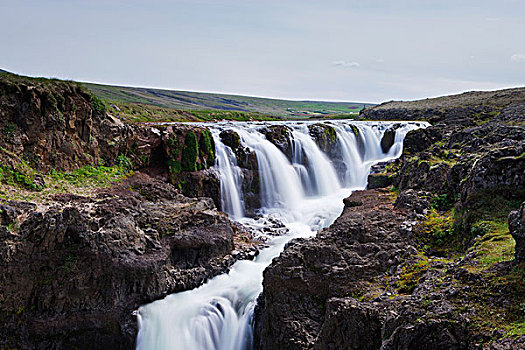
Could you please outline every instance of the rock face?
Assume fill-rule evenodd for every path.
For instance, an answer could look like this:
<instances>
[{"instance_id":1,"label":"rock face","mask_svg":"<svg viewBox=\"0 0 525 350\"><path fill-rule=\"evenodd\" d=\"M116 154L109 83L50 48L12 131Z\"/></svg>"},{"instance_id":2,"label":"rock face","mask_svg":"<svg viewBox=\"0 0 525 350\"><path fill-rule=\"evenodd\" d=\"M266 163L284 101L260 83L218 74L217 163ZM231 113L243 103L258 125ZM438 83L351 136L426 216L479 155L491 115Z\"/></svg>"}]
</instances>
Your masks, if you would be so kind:
<instances>
[{"instance_id":1,"label":"rock face","mask_svg":"<svg viewBox=\"0 0 525 350\"><path fill-rule=\"evenodd\" d=\"M95 162L101 158L116 159L123 139L129 137L130 129L124 127L119 121L107 116L99 100L85 92L79 85L65 82L38 83L33 80L26 81L21 78L4 74L0 82L0 130L0 142L6 150L21 159L25 159L36 169L43 171L54 169L72 169ZM4 153L2 160L4 164L7 160Z\"/></svg>"},{"instance_id":2,"label":"rock face","mask_svg":"<svg viewBox=\"0 0 525 350\"><path fill-rule=\"evenodd\" d=\"M210 199L190 199L179 195L173 186L139 174L122 185L108 190L101 190L96 199L64 195L56 197L57 205L42 211L21 203L5 203L2 208L2 244L0 250L0 295L2 295L0 337L2 346L26 348L87 348L132 348L136 334L136 321L131 313L140 305L163 297L167 294L196 287L209 278L224 271L234 260L230 254L233 249L233 232L226 215L217 212ZM8 224L17 218L20 223L16 230Z\"/></svg>"},{"instance_id":3,"label":"rock face","mask_svg":"<svg viewBox=\"0 0 525 350\"><path fill-rule=\"evenodd\" d=\"M292 150L293 152L292 143L293 136L292 135L292 130L288 126L284 125L270 125L261 130L261 131L271 143L273 143L277 148L282 151L291 162L292 158Z\"/></svg>"},{"instance_id":4,"label":"rock face","mask_svg":"<svg viewBox=\"0 0 525 350\"><path fill-rule=\"evenodd\" d=\"M517 260L525 260L525 202L523 202L519 210L511 212L508 219L509 230L516 243L515 252L515 256Z\"/></svg>"},{"instance_id":5,"label":"rock face","mask_svg":"<svg viewBox=\"0 0 525 350\"><path fill-rule=\"evenodd\" d=\"M480 332L472 322L473 313L472 306L479 302L481 310L486 310L488 302L499 310L507 310L520 302L523 295L515 290L520 285L523 274L512 262L498 265L486 272L472 273L466 269L465 261L453 262L427 258L418 251L414 233L418 223L417 217L431 206L425 198L429 193L410 191L399 197L394 206L392 194L386 191L370 190L356 192L346 199L344 212L329 228L322 230L315 238L294 240L286 249L264 272L264 291L258 301L255 316L255 349L262 349L470 349L495 349L520 348L525 341L525 337L505 338L502 333ZM518 273L514 282L502 278L510 273ZM487 284L498 290L496 294L486 293Z\"/></svg>"},{"instance_id":6,"label":"rock face","mask_svg":"<svg viewBox=\"0 0 525 350\"><path fill-rule=\"evenodd\" d=\"M163 297L170 293L195 288L211 277L223 272L238 258L245 256L246 244L234 239L234 233L240 229L232 226L226 215L217 211L216 206L220 205L220 187L217 176L210 168L215 162L215 145L211 134L206 128L182 124L166 125L129 125L106 113L104 103L75 83L40 79L33 79L2 73L0 79L0 171L22 176L31 189L41 190L45 186L43 174L51 170L68 171L87 166L112 165L125 161L135 170L140 169L134 176L104 189L88 189L89 197L68 194L52 195L54 189L48 185L38 204L0 200L0 348L53 348L128 349L133 347L136 334L136 319L131 313L141 305Z\"/></svg>"},{"instance_id":7,"label":"rock face","mask_svg":"<svg viewBox=\"0 0 525 350\"><path fill-rule=\"evenodd\" d=\"M396 133L394 129L389 129L385 131L381 140L381 146L383 153L387 153L394 143L395 141L395 135Z\"/></svg>"},{"instance_id":8,"label":"rock face","mask_svg":"<svg viewBox=\"0 0 525 350\"><path fill-rule=\"evenodd\" d=\"M402 261L411 257L415 250L406 249L398 227L407 218L403 213L396 214L393 210L391 201L388 196L375 191L358 192L353 194L347 202L355 204L347 205L343 213L330 228L321 231L314 239L306 240L302 239L294 240L264 273L264 292L260 299L256 313L256 348L261 349L349 348L353 349L376 348L380 339L381 321L385 316L366 308L358 309L351 307L352 299L339 300L339 296L360 295L369 281L394 267ZM355 325L345 322L353 318L359 324L367 324L367 327L356 329ZM369 339L374 339L372 343L368 344Z\"/></svg>"}]
</instances>

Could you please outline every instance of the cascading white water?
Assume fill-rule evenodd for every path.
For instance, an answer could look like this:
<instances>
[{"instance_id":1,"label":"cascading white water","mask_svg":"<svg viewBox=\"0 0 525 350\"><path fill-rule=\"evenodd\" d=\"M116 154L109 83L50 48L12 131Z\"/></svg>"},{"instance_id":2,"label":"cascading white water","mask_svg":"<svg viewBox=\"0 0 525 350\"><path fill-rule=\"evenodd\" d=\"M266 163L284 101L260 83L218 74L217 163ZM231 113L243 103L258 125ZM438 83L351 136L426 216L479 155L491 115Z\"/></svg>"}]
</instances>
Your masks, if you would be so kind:
<instances>
[{"instance_id":1,"label":"cascading white water","mask_svg":"<svg viewBox=\"0 0 525 350\"><path fill-rule=\"evenodd\" d=\"M328 158L318 147L314 140L306 134L304 129L300 131L296 130L293 131L294 157L292 161L296 166L297 171L300 177L306 177L305 185L313 187L304 189L308 193L313 193L317 195L328 195L337 191L340 189L340 184L335 171ZM301 169L306 169L303 164L303 154L308 166L311 171L306 173Z\"/></svg>"},{"instance_id":2,"label":"cascading white water","mask_svg":"<svg viewBox=\"0 0 525 350\"><path fill-rule=\"evenodd\" d=\"M241 192L242 170L237 165L237 160L231 148L226 146L221 142L216 142L216 162L215 166L219 167L219 177L222 197L221 200L222 209L230 215L234 219L238 219L244 217L244 205L242 191ZM219 130L212 130L212 134L215 140L219 140Z\"/></svg>"},{"instance_id":3,"label":"cascading white water","mask_svg":"<svg viewBox=\"0 0 525 350\"><path fill-rule=\"evenodd\" d=\"M384 154L379 143L385 130L394 127L394 123L340 121L331 123L337 133L340 160L331 159L319 149L309 134L305 123L285 122L293 131L293 152L291 161L257 130L264 124L258 123L221 123L209 125L215 140L218 160L216 165L220 174L223 210L246 225L259 226L261 221L242 217L245 209L241 190L242 174L232 150L221 142L219 135L221 129L230 129L239 133L242 145L256 151L263 207L259 210L263 216L277 216L289 230L286 235L269 239L269 248L263 249L254 261L244 260L236 262L228 273L218 276L196 289L170 295L162 300L140 307L137 314L139 329L136 349L250 349L252 345L252 316L257 296L262 292L263 271L282 250L287 242L293 238L313 236L318 229L329 226L343 210L342 199L350 195L352 190L365 188L370 167L375 163L397 157L401 154L403 138L409 130L426 127L428 123L412 122L397 123L394 145ZM333 165L335 161L343 162L346 171L339 178ZM357 127L358 135L354 134L351 126Z\"/></svg>"}]
</instances>

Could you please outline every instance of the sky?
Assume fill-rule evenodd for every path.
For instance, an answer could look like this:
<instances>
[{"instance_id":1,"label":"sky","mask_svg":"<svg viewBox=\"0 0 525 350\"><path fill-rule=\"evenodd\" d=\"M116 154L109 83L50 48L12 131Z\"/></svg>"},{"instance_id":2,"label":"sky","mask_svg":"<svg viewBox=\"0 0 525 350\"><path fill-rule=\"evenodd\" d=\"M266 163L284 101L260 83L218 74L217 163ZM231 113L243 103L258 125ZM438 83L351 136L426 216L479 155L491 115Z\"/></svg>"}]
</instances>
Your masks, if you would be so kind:
<instances>
[{"instance_id":1,"label":"sky","mask_svg":"<svg viewBox=\"0 0 525 350\"><path fill-rule=\"evenodd\" d=\"M152 87L181 90L228 93L276 98L370 102L417 99L474 90L491 90L525 85L525 1L521 0L324 0L143 0L0 0L0 33L0 68L24 75L52 77L117 85Z\"/></svg>"}]
</instances>

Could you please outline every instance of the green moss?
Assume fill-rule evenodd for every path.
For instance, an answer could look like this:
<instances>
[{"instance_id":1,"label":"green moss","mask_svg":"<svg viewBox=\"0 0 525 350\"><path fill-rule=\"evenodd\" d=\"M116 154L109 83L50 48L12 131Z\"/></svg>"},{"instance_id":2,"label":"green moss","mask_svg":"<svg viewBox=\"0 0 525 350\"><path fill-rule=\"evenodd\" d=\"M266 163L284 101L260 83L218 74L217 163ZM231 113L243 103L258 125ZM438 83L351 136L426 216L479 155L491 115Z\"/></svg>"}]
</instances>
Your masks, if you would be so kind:
<instances>
[{"instance_id":1,"label":"green moss","mask_svg":"<svg viewBox=\"0 0 525 350\"><path fill-rule=\"evenodd\" d=\"M421 244L426 252L433 255L448 256L461 250L457 241L459 237L454 230L453 223L454 225L453 212L447 212L443 214L439 214L434 208L428 215L426 220L420 223L417 227L417 233Z\"/></svg>"},{"instance_id":2,"label":"green moss","mask_svg":"<svg viewBox=\"0 0 525 350\"><path fill-rule=\"evenodd\" d=\"M334 144L337 143L337 134L334 128L329 126L325 126L324 130L324 134L330 144Z\"/></svg>"},{"instance_id":3,"label":"green moss","mask_svg":"<svg viewBox=\"0 0 525 350\"><path fill-rule=\"evenodd\" d=\"M199 152L198 144L197 140L197 136L194 131L188 131L185 137L184 146L182 151L181 160L181 170L186 171L192 172L197 171L197 159Z\"/></svg>"},{"instance_id":4,"label":"green moss","mask_svg":"<svg viewBox=\"0 0 525 350\"><path fill-rule=\"evenodd\" d=\"M510 261L514 259L514 254L515 242L509 232L506 220L485 220L479 221L472 225L471 229L472 235L481 237L468 251L473 257L473 265L469 267L469 271L476 272L492 267L494 264L505 261Z\"/></svg>"},{"instance_id":5,"label":"green moss","mask_svg":"<svg viewBox=\"0 0 525 350\"><path fill-rule=\"evenodd\" d=\"M34 190L38 191L43 190L41 186L35 183L35 177L39 175L35 170L31 168L27 162L19 157L13 153L1 147L0 148L0 153L4 153L11 159L20 159L14 166L10 165L0 165L0 182L1 182L13 187L19 187L24 188L30 190Z\"/></svg>"},{"instance_id":6,"label":"green moss","mask_svg":"<svg viewBox=\"0 0 525 350\"><path fill-rule=\"evenodd\" d=\"M440 211L445 211L449 210L453 207L454 203L451 199L450 201L449 195L445 193L434 197L433 199L432 197L432 207Z\"/></svg>"},{"instance_id":7,"label":"green moss","mask_svg":"<svg viewBox=\"0 0 525 350\"><path fill-rule=\"evenodd\" d=\"M103 187L120 180L132 174L132 163L126 156L119 156L115 165L113 166L87 166L67 172L51 171L48 176L56 186L64 182L70 185L79 186L90 186Z\"/></svg>"},{"instance_id":8,"label":"green moss","mask_svg":"<svg viewBox=\"0 0 525 350\"><path fill-rule=\"evenodd\" d=\"M202 133L200 138L199 145L199 154L201 159L205 162L202 166L204 168L208 168L214 164L215 158L215 146L212 134L207 128Z\"/></svg>"},{"instance_id":9,"label":"green moss","mask_svg":"<svg viewBox=\"0 0 525 350\"><path fill-rule=\"evenodd\" d=\"M350 127L352 131L355 135L355 136L359 136L360 135L358 127L354 125L350 125Z\"/></svg>"},{"instance_id":10,"label":"green moss","mask_svg":"<svg viewBox=\"0 0 525 350\"><path fill-rule=\"evenodd\" d=\"M413 292L419 283L421 277L425 274L429 267L429 263L427 258L423 255L419 255L417 261L413 263L403 266L399 279L396 283L396 286L400 294L401 293L405 293L409 294Z\"/></svg>"}]
</instances>

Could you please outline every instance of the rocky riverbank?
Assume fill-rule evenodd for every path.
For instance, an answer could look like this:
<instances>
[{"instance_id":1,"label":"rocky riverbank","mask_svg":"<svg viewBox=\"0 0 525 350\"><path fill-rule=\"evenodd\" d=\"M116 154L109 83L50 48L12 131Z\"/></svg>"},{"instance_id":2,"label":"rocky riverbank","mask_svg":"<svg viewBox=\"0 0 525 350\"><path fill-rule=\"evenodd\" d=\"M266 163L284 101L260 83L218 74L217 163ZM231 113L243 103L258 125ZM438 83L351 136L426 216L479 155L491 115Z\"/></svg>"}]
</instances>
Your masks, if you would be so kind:
<instances>
[{"instance_id":1,"label":"rocky riverbank","mask_svg":"<svg viewBox=\"0 0 525 350\"><path fill-rule=\"evenodd\" d=\"M128 349L133 347L137 331L136 318L133 313L139 306L175 292L195 288L210 278L225 271L238 259L253 258L260 243L253 239L258 234L233 223L216 208L220 205L220 188L216 174L210 167L214 164L215 148L210 132L205 128L180 124L167 126L126 124L106 112L104 103L75 83L42 79L33 79L2 73L0 77L0 314L0 348L13 349L53 348Z\"/></svg>"},{"instance_id":2,"label":"rocky riverbank","mask_svg":"<svg viewBox=\"0 0 525 350\"><path fill-rule=\"evenodd\" d=\"M356 192L346 200L344 213L333 225L310 240L296 240L265 270L263 295L259 299L256 315L255 348L263 349L516 349L525 347L525 266L523 260L523 215L525 196L525 88L497 92L475 93L414 102L392 102L364 110L362 118L376 120L428 120L433 127L410 132L406 137L404 153L398 161L382 165L372 177L372 187L390 186L385 189Z\"/></svg>"}]
</instances>

